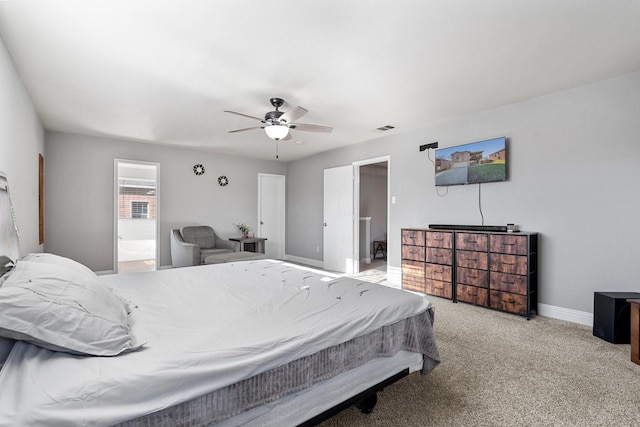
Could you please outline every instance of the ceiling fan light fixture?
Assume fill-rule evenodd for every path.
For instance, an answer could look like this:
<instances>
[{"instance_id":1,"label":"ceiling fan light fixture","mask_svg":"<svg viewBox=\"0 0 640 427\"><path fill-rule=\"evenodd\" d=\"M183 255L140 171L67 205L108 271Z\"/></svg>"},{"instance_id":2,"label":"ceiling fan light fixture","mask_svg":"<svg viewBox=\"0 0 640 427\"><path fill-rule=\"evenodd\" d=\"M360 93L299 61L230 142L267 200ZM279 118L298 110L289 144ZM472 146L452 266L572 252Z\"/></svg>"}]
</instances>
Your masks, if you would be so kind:
<instances>
[{"instance_id":1,"label":"ceiling fan light fixture","mask_svg":"<svg viewBox=\"0 0 640 427\"><path fill-rule=\"evenodd\" d=\"M288 135L289 129L287 126L278 124L273 125L265 126L264 130L268 137L275 140L279 140L284 138Z\"/></svg>"}]
</instances>

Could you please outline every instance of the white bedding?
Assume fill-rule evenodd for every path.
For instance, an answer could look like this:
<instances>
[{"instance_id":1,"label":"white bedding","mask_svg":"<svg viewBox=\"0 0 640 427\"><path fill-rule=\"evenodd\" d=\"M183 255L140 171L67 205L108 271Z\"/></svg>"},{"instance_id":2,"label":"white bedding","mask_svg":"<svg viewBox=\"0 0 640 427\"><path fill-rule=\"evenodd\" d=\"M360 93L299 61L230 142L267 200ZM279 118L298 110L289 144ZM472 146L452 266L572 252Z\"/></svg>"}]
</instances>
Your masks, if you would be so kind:
<instances>
[{"instance_id":1,"label":"white bedding","mask_svg":"<svg viewBox=\"0 0 640 427\"><path fill-rule=\"evenodd\" d=\"M54 352L21 341L15 345L0 373L0 425L108 425L139 417L186 401L337 344L368 333L388 324L413 316L430 308L430 303L425 297L367 282L323 276L307 269L276 261L263 260L138 273L104 276L100 279L134 307L131 317L133 334L138 343L145 343L141 350L112 357L86 357Z\"/></svg>"}]
</instances>

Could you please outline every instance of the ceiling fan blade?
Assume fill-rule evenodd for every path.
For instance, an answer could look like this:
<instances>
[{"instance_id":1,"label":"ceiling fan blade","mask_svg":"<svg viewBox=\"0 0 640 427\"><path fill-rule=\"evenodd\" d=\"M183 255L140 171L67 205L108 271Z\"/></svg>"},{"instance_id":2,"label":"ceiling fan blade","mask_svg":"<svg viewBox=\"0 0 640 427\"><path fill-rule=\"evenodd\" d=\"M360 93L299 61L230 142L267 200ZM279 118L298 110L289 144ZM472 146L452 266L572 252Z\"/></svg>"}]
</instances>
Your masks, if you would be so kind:
<instances>
[{"instance_id":1,"label":"ceiling fan blade","mask_svg":"<svg viewBox=\"0 0 640 427\"><path fill-rule=\"evenodd\" d=\"M299 106L298 106L293 109L289 111L282 114L279 118L280 121L285 121L286 123L290 123L300 118L309 112L308 111L308 110Z\"/></svg>"},{"instance_id":2,"label":"ceiling fan blade","mask_svg":"<svg viewBox=\"0 0 640 427\"><path fill-rule=\"evenodd\" d=\"M237 112L226 110L224 110L224 112L233 114L248 118L260 121L260 122L265 123L265 121L264 119L249 115Z\"/></svg>"},{"instance_id":3,"label":"ceiling fan blade","mask_svg":"<svg viewBox=\"0 0 640 427\"><path fill-rule=\"evenodd\" d=\"M289 132L286 137L282 138L281 140L285 141L293 139L292 138L291 133Z\"/></svg>"},{"instance_id":4,"label":"ceiling fan blade","mask_svg":"<svg viewBox=\"0 0 640 427\"><path fill-rule=\"evenodd\" d=\"M256 127L252 127L239 129L228 131L228 133L233 133L240 132L257 129L262 129L265 127L263 126L254 126Z\"/></svg>"},{"instance_id":5,"label":"ceiling fan blade","mask_svg":"<svg viewBox=\"0 0 640 427\"><path fill-rule=\"evenodd\" d=\"M288 126L292 129L300 130L302 131L317 132L328 133L332 132L333 128L331 127L311 124L293 123Z\"/></svg>"}]
</instances>

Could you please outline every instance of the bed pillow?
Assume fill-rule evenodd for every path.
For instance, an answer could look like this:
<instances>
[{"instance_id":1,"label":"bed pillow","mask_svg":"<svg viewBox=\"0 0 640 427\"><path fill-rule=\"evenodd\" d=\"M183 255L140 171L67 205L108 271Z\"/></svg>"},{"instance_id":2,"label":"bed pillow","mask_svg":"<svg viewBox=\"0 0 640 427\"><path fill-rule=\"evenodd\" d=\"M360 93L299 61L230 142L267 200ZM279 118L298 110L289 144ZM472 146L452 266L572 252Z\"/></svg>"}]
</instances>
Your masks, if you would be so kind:
<instances>
[{"instance_id":1,"label":"bed pillow","mask_svg":"<svg viewBox=\"0 0 640 427\"><path fill-rule=\"evenodd\" d=\"M93 271L84 265L72 259L49 253L31 253L22 257L18 262L23 261L39 262L44 263L53 264L66 269L71 273L77 274L83 277L92 278L98 277Z\"/></svg>"},{"instance_id":2,"label":"bed pillow","mask_svg":"<svg viewBox=\"0 0 640 427\"><path fill-rule=\"evenodd\" d=\"M15 269L0 289L0 336L18 340L24 340L51 350L79 354L103 356L115 356L125 351L139 348L134 342L129 323L128 305L95 277L82 277L85 275L54 264L24 260L20 260Z\"/></svg>"},{"instance_id":3,"label":"bed pillow","mask_svg":"<svg viewBox=\"0 0 640 427\"><path fill-rule=\"evenodd\" d=\"M87 282L99 282L98 276L86 267L81 264L66 266L61 263L52 263L44 261L40 259L35 260L25 257L17 262L15 267L7 274L2 286L10 286L32 280L50 279L60 281L61 283L74 282L81 284ZM74 263L76 261L68 260Z\"/></svg>"}]
</instances>

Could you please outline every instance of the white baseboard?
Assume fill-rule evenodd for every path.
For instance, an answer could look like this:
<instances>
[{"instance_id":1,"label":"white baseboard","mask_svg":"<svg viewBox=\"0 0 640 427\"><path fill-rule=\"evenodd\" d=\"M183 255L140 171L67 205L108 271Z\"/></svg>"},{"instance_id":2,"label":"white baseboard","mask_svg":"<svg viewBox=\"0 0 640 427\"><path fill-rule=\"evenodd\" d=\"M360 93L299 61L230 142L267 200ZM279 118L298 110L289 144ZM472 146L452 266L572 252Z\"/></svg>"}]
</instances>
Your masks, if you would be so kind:
<instances>
[{"instance_id":1,"label":"white baseboard","mask_svg":"<svg viewBox=\"0 0 640 427\"><path fill-rule=\"evenodd\" d=\"M285 254L284 260L286 261L290 261L315 267L318 268L323 268L323 261L311 259L290 255Z\"/></svg>"},{"instance_id":2,"label":"white baseboard","mask_svg":"<svg viewBox=\"0 0 640 427\"><path fill-rule=\"evenodd\" d=\"M94 273L99 276L102 275L107 275L114 274L117 272L113 270L106 270L104 271L95 271Z\"/></svg>"},{"instance_id":3,"label":"white baseboard","mask_svg":"<svg viewBox=\"0 0 640 427\"><path fill-rule=\"evenodd\" d=\"M593 314L589 312L585 312L567 308L546 304L538 303L538 309L537 314L543 316L571 322L588 326L593 326ZM387 268L387 282L395 287L401 288L402 276L402 272L401 268L389 266Z\"/></svg>"},{"instance_id":4,"label":"white baseboard","mask_svg":"<svg viewBox=\"0 0 640 427\"><path fill-rule=\"evenodd\" d=\"M539 315L589 326L593 326L593 315L592 313L575 310L562 307L538 303L538 313Z\"/></svg>"}]
</instances>

